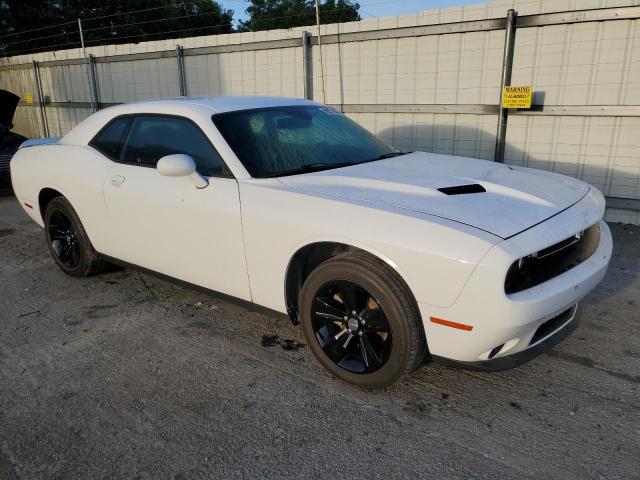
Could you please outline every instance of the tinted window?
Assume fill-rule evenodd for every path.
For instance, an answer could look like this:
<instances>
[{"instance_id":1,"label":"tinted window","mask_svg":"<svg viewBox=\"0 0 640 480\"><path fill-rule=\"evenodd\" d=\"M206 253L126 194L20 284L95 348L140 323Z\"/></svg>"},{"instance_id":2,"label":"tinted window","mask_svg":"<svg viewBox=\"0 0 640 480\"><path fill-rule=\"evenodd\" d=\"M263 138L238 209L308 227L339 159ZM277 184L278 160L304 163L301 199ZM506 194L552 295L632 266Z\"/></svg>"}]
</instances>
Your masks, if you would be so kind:
<instances>
[{"instance_id":1,"label":"tinted window","mask_svg":"<svg viewBox=\"0 0 640 480\"><path fill-rule=\"evenodd\" d=\"M122 148L130 119L128 118L119 118L114 120L93 139L90 144L110 158L115 160L119 159Z\"/></svg>"},{"instance_id":2,"label":"tinted window","mask_svg":"<svg viewBox=\"0 0 640 480\"><path fill-rule=\"evenodd\" d=\"M263 177L303 172L312 167L334 168L341 165L362 163L375 160L399 153L369 132L342 114L329 107L303 106L285 106L232 112L214 115L213 120L218 129L245 167L253 177Z\"/></svg>"},{"instance_id":3,"label":"tinted window","mask_svg":"<svg viewBox=\"0 0 640 480\"><path fill-rule=\"evenodd\" d=\"M122 161L148 166L155 166L161 157L171 154L181 153L190 155L195 161L200 174L208 176L220 176L227 173L224 162L200 129L188 120L173 117L151 116L140 116L134 118L128 137Z\"/></svg>"}]
</instances>

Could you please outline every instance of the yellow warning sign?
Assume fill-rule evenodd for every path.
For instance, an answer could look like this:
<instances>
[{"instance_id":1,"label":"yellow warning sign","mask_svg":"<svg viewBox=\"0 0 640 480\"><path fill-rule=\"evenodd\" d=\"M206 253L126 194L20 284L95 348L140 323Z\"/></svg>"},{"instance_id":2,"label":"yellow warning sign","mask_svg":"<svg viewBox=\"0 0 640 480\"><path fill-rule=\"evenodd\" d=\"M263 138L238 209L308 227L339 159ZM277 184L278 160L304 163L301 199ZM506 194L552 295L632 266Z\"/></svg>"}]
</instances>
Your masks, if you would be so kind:
<instances>
[{"instance_id":1,"label":"yellow warning sign","mask_svg":"<svg viewBox=\"0 0 640 480\"><path fill-rule=\"evenodd\" d=\"M26 92L25 95L25 100L27 104L33 104L33 94L30 92Z\"/></svg>"},{"instance_id":2,"label":"yellow warning sign","mask_svg":"<svg viewBox=\"0 0 640 480\"><path fill-rule=\"evenodd\" d=\"M502 108L527 109L531 108L532 98L532 86L505 86L503 91L502 100Z\"/></svg>"}]
</instances>

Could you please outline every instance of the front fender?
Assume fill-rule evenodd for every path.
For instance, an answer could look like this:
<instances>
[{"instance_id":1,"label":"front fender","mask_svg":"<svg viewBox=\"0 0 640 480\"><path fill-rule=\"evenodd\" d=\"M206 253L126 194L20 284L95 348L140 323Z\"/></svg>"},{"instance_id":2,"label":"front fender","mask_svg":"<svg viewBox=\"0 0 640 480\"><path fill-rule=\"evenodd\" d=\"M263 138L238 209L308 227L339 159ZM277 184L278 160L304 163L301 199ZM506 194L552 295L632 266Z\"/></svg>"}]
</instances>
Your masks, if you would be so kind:
<instances>
[{"instance_id":1,"label":"front fender","mask_svg":"<svg viewBox=\"0 0 640 480\"><path fill-rule=\"evenodd\" d=\"M252 293L255 302L282 312L286 311L283 292L289 263L297 251L307 245L321 241L340 243L364 250L383 260L398 272L408 285L417 301L448 307L453 303L476 265L488 250L502 239L478 229L424 214L380 205L373 206L343 199L337 200L282 187L277 181L241 181L242 214L247 260Z\"/></svg>"}]
</instances>

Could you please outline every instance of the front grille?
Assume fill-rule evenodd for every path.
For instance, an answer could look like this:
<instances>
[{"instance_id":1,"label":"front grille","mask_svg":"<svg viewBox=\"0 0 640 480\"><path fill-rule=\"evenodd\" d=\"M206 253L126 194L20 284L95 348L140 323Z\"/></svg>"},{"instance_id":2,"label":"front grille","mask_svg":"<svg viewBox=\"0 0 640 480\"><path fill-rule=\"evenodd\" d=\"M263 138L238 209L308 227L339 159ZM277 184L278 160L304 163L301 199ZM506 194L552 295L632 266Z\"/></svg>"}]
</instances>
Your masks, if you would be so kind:
<instances>
[{"instance_id":1,"label":"front grille","mask_svg":"<svg viewBox=\"0 0 640 480\"><path fill-rule=\"evenodd\" d=\"M522 291L540 284L549 280L575 267L590 257L596 250L600 240L600 227L598 223L584 231L582 235L578 234L555 244L536 253L520 259L512 264L507 274L505 282L505 293L510 294Z\"/></svg>"},{"instance_id":2,"label":"front grille","mask_svg":"<svg viewBox=\"0 0 640 480\"><path fill-rule=\"evenodd\" d=\"M540 325L534 334L529 344L532 345L545 338L561 327L564 324L568 322L572 319L575 312L576 306L573 306Z\"/></svg>"}]
</instances>

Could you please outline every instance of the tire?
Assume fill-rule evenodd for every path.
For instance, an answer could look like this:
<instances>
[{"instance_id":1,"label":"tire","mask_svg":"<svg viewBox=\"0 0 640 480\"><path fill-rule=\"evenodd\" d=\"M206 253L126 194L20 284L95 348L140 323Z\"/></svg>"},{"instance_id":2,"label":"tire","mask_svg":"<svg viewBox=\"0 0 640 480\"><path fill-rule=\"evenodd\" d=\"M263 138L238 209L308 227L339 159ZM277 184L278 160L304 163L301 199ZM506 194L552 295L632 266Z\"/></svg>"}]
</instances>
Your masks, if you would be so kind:
<instances>
[{"instance_id":1,"label":"tire","mask_svg":"<svg viewBox=\"0 0 640 480\"><path fill-rule=\"evenodd\" d=\"M304 283L299 296L300 316L304 334L311 351L325 369L340 379L366 389L383 388L392 384L405 374L419 367L427 354L427 348L424 330L417 305L406 284L396 272L384 262L364 252L348 252L325 261L312 271ZM357 304L359 312L349 314L350 304ZM344 310L345 314L340 322L338 310ZM388 325L383 329L383 317Z\"/></svg>"},{"instance_id":2,"label":"tire","mask_svg":"<svg viewBox=\"0 0 640 480\"><path fill-rule=\"evenodd\" d=\"M103 270L105 263L93 247L76 212L66 198L59 196L51 200L46 209L44 218L45 228L45 233L50 252L56 263L62 271L71 276L84 277L99 273Z\"/></svg>"}]
</instances>

